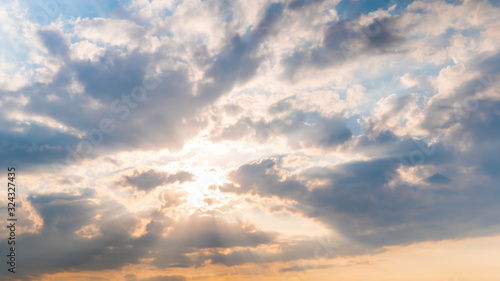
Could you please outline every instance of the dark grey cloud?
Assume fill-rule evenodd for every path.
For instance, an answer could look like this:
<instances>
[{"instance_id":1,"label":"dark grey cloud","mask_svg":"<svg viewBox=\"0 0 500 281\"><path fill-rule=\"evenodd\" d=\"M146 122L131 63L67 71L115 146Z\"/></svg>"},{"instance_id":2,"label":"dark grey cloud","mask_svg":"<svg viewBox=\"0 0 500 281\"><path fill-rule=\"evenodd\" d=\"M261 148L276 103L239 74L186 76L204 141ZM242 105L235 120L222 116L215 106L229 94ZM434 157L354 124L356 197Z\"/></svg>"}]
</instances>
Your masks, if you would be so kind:
<instances>
[{"instance_id":1,"label":"dark grey cloud","mask_svg":"<svg viewBox=\"0 0 500 281\"><path fill-rule=\"evenodd\" d=\"M71 69L75 74L78 80L83 83L85 93L104 102L105 100L109 103L125 94L129 94L133 88L139 85L143 85L143 80L146 73L146 67L153 59L150 55L141 53L136 51L125 56L120 55L118 50L109 49L98 62L84 61L71 62Z\"/></svg>"},{"instance_id":2,"label":"dark grey cloud","mask_svg":"<svg viewBox=\"0 0 500 281\"><path fill-rule=\"evenodd\" d=\"M34 210L43 219L43 225L37 233L19 233L17 239L20 249L29 249L29 251L22 251L23 259L22 271L18 272L16 277L25 280L36 280L38 275L42 273L52 273L77 269L84 270L97 270L117 268L127 263L137 263L139 258L145 255L154 241L150 236L135 238L130 235L130 227L136 224L137 220L132 216L128 215L124 207L112 201L101 198L102 201L95 200L95 191L90 189L80 190L80 195L61 193L30 195L28 200ZM77 234L81 228L96 222L100 234L90 239L84 238ZM102 215L102 220L96 221L96 215ZM0 241L6 244L5 240Z\"/></svg>"},{"instance_id":3,"label":"dark grey cloud","mask_svg":"<svg viewBox=\"0 0 500 281\"><path fill-rule=\"evenodd\" d=\"M237 185L229 183L220 186L221 191L228 192L233 192L239 194L256 194L266 196L273 196L291 198L301 197L307 194L307 188L300 182L292 178L281 181L281 176L276 169L277 165L277 161L273 159L267 159L256 163L246 164L242 166L238 169L229 173L227 177ZM254 176L259 175L257 178Z\"/></svg>"},{"instance_id":4,"label":"dark grey cloud","mask_svg":"<svg viewBox=\"0 0 500 281\"><path fill-rule=\"evenodd\" d=\"M374 130L376 130L377 125L380 127L384 128L386 123L393 117L399 115L410 103L415 101L417 97L414 95L410 94L406 95L397 96L391 104L390 103L391 108L386 110L381 116L378 116L376 120L373 118L368 118L365 131L369 134Z\"/></svg>"},{"instance_id":5,"label":"dark grey cloud","mask_svg":"<svg viewBox=\"0 0 500 281\"><path fill-rule=\"evenodd\" d=\"M459 189L447 183L442 183L440 188L429 188L424 185L400 184L391 188L388 184L387 172L393 173L404 164L396 158L345 163L331 169L316 169L310 172L304 171L302 177L289 176L285 178L279 160L271 159L244 165L228 175L233 184L225 184L219 187L221 191L242 194L255 194L265 197L275 197L294 200L298 202L297 206L306 216L324 223L353 241L369 247L381 247L389 245L398 245L424 241L474 236L496 233L500 228L500 220L493 215L500 210L497 203L500 193L493 181L481 180L481 185L467 186L471 183L477 183L479 178L467 182ZM306 182L320 178L325 184L309 190L306 186ZM431 165L447 164L438 161Z\"/></svg>"},{"instance_id":6,"label":"dark grey cloud","mask_svg":"<svg viewBox=\"0 0 500 281\"><path fill-rule=\"evenodd\" d=\"M213 101L239 83L244 83L254 76L263 59L262 57L256 55L255 53L260 43L268 36L274 32L273 27L283 13L284 5L280 3L273 3L267 8L263 17L255 27L242 36L240 34L233 36L223 52L217 56L212 64L205 73L205 78L213 80L213 82L204 82L199 85L199 95L203 103Z\"/></svg>"},{"instance_id":7,"label":"dark grey cloud","mask_svg":"<svg viewBox=\"0 0 500 281\"><path fill-rule=\"evenodd\" d=\"M274 114L278 114L284 112L289 111L292 107L291 103L288 100L284 99L286 100L282 100L272 105L268 110L268 112Z\"/></svg>"},{"instance_id":8,"label":"dark grey cloud","mask_svg":"<svg viewBox=\"0 0 500 281\"><path fill-rule=\"evenodd\" d=\"M437 98L429 106L426 111L422 127L433 134L441 134L443 139L447 140L449 146L455 146L462 143L468 143L469 148L458 153L456 165L461 166L473 166L480 173L493 178L498 178L500 167L500 162L496 156L500 151L498 140L500 136L499 129L500 119L499 115L500 105L498 101L488 97L488 93L497 93L500 77L500 53L494 54L481 54L471 59L466 66L478 73L477 78L464 81L452 94ZM450 130L448 134L442 134L445 129Z\"/></svg>"},{"instance_id":9,"label":"dark grey cloud","mask_svg":"<svg viewBox=\"0 0 500 281\"><path fill-rule=\"evenodd\" d=\"M176 173L169 175L166 180L167 183L176 183L176 182L180 183L193 181L195 175L189 172L185 171L180 171Z\"/></svg>"},{"instance_id":10,"label":"dark grey cloud","mask_svg":"<svg viewBox=\"0 0 500 281\"><path fill-rule=\"evenodd\" d=\"M156 58L137 53L121 57L117 52L109 51L102 60L95 62L67 62L49 84L35 84L24 88L18 93L5 93L16 98L21 92L29 99L27 104L15 105L15 109L35 115L50 118L72 129L85 133L84 137L77 137L68 131L57 131L51 128L32 123L17 124L13 123L0 129L1 133L10 135L4 139L5 150L1 150L2 158L16 159L27 166L31 164L49 164L56 160L61 166L77 163L81 159L128 149L148 149L166 147L174 150L179 148L190 138L197 134L207 122L197 116L203 105L196 105L190 83L184 70L165 72L154 78L145 79L146 72L145 67ZM23 150L15 147L28 147L34 145L39 146L58 146L57 151L47 157L39 157L35 154L31 157L23 157ZM73 82L80 82L85 88L84 94L74 94L71 89ZM132 94L143 95L142 90L146 91L147 96L139 101L132 98ZM80 150L78 148L83 141L91 146ZM19 157L10 157L13 149L17 149ZM73 151L78 151L78 157L72 157ZM10 133L11 128L17 129L16 133ZM140 88L149 85L149 90ZM66 156L72 160L68 162Z\"/></svg>"},{"instance_id":11,"label":"dark grey cloud","mask_svg":"<svg viewBox=\"0 0 500 281\"><path fill-rule=\"evenodd\" d=\"M32 167L43 168L40 164L54 164L59 169L77 163L83 159L126 150L167 148L174 151L181 149L187 141L198 134L208 123L207 117L201 114L205 108L238 84L244 83L254 77L263 59L257 52L262 42L277 32L276 25L281 19L286 6L281 3L272 3L262 11L260 20L249 30L243 34L234 35L222 52L211 58L199 59L202 68L206 69L203 82L191 82L187 69L181 66L158 73L150 67L158 61L167 60L172 56L162 47L154 53L147 53L136 50L125 51L119 46L105 46L104 54L96 60L71 60L69 53L69 41L58 30L42 29L37 34L51 56L59 58L62 64L51 83L35 83L25 87L16 92L2 94L15 96L22 93L29 99L27 104L16 105L17 110L39 116L48 117L75 131L83 132L84 137L79 137L67 131L62 131L54 137L48 145L55 145L58 150L50 155L47 150L39 155L30 155L18 147L26 148L31 145L44 146L43 137L28 133L12 134L4 140L4 149L0 151L0 159L16 159L17 163ZM39 130L42 125L23 124L25 132ZM76 83L83 86L83 93L74 93ZM133 37L142 38L144 29L140 28L137 34L132 34ZM109 129L110 133L98 132L102 124ZM99 139L95 145L87 143L89 138ZM1 128L0 134L10 134L8 130ZM207 55L202 46L200 56ZM302 4L296 3L291 5L305 6L307 1ZM134 100L133 95L139 96L140 101ZM229 131L228 136L235 134ZM53 129L43 128L48 131Z\"/></svg>"},{"instance_id":12,"label":"dark grey cloud","mask_svg":"<svg viewBox=\"0 0 500 281\"><path fill-rule=\"evenodd\" d=\"M134 170L134 174L130 176L124 176L121 182L116 183L118 184L122 184L127 186L131 186L139 190L146 191L146 192L150 191L158 186L163 185L166 181L167 177L166 173L162 172L158 172L154 170L150 170L142 173Z\"/></svg>"},{"instance_id":13,"label":"dark grey cloud","mask_svg":"<svg viewBox=\"0 0 500 281\"><path fill-rule=\"evenodd\" d=\"M497 156L500 152L500 144L497 142L500 137L500 118L499 114L500 106L500 102L482 99L477 100L478 109L469 113L468 117L463 119L459 122L460 128L454 133L450 135L450 139L454 139L457 141L468 141L471 145L471 149L462 153L461 158L464 164L474 166L477 171L498 180L500 168L500 160Z\"/></svg>"},{"instance_id":14,"label":"dark grey cloud","mask_svg":"<svg viewBox=\"0 0 500 281\"><path fill-rule=\"evenodd\" d=\"M397 136L389 131L375 131L373 124L368 124L366 131L351 142L345 144L343 148L368 156L372 160L344 163L331 169L313 167L293 177L278 178L271 175L281 174L279 161L269 160L244 165L230 175L233 183L219 187L222 191L242 194L251 193L263 196L277 196L271 190L286 190L285 184L290 182L290 190L301 190L297 193L282 192L280 197L296 200L307 216L322 222L353 240L371 247L406 244L423 241L497 234L500 228L499 221L494 214L499 211L497 203L500 195L497 182L500 169L498 136L500 102L479 95L499 89L494 83L498 75L498 54L482 54L468 62L468 66L484 78L465 82L453 93L437 99L428 107L422 127L435 134L447 128L449 133L439 135L438 142L431 143L408 136ZM418 184L400 183L390 186L387 174L399 177L397 169L405 166L425 168L433 174ZM402 96L397 98L387 117L399 113L412 100L411 96ZM327 184L307 190L306 183L317 179L326 180ZM465 167L474 167L474 172L463 175ZM260 163L267 163L267 168L262 168ZM262 182L261 178L271 180ZM380 122L386 122L383 116Z\"/></svg>"},{"instance_id":15,"label":"dark grey cloud","mask_svg":"<svg viewBox=\"0 0 500 281\"><path fill-rule=\"evenodd\" d=\"M247 117L242 118L234 124L222 128L214 132L213 140L217 141L222 140L237 140L249 135L252 131L258 142L266 142L271 140L278 136L285 136L290 146L294 148L313 147L320 147L327 148L339 145L351 139L352 133L345 123L345 120L339 117L325 117L317 112L304 112L295 110L283 118L275 118L270 121L261 120L257 121L253 121Z\"/></svg>"},{"instance_id":16,"label":"dark grey cloud","mask_svg":"<svg viewBox=\"0 0 500 281\"><path fill-rule=\"evenodd\" d=\"M472 122L473 118L469 120L469 116L480 113L483 110L490 111L492 108L488 108L489 98L480 98L479 96L483 93L498 91L500 72L500 53L481 53L475 56L463 65L470 71L477 72L477 76L460 82L459 87L449 94L436 97L425 111L425 118L422 124L423 128L435 134L441 129L445 129L457 124Z\"/></svg>"},{"instance_id":17,"label":"dark grey cloud","mask_svg":"<svg viewBox=\"0 0 500 281\"><path fill-rule=\"evenodd\" d=\"M352 59L356 59L362 56L394 53L398 53L402 51L402 44L406 41L405 37L396 31L398 16L391 16L372 20L372 22L364 26L359 23L359 18L348 19L333 23L325 32L322 44L318 47L299 49L281 62L286 70L284 74L287 78L292 79L296 71L302 68L321 68L338 65L342 64Z\"/></svg>"},{"instance_id":18,"label":"dark grey cloud","mask_svg":"<svg viewBox=\"0 0 500 281\"><path fill-rule=\"evenodd\" d=\"M132 175L124 175L121 180L116 183L120 185L135 187L135 189L148 192L159 186L164 185L172 184L177 182L182 183L192 181L194 177L194 174L184 171L180 171L174 174L170 174L166 172L159 171L152 169L142 172L135 170Z\"/></svg>"},{"instance_id":19,"label":"dark grey cloud","mask_svg":"<svg viewBox=\"0 0 500 281\"><path fill-rule=\"evenodd\" d=\"M451 179L445 176L438 173L437 173L435 174L434 174L430 177L426 179L427 182L433 184L446 184L451 182Z\"/></svg>"},{"instance_id":20,"label":"dark grey cloud","mask_svg":"<svg viewBox=\"0 0 500 281\"><path fill-rule=\"evenodd\" d=\"M248 248L244 249L234 249L230 252L217 251L207 254L199 254L204 258L209 258L213 264L220 264L228 266L233 266L245 264L261 264L277 262L292 262L305 259L309 260L325 258L329 258L353 256L370 253L374 253L374 249L367 247L362 248L353 243L345 242L339 243L329 236L322 236L315 239L307 238L292 239L286 242L277 243L274 245L278 250L264 251L257 249ZM297 268L303 268L304 263L297 262Z\"/></svg>"},{"instance_id":21,"label":"dark grey cloud","mask_svg":"<svg viewBox=\"0 0 500 281\"><path fill-rule=\"evenodd\" d=\"M244 109L240 106L235 104L226 104L228 105L224 105L223 109L229 116L233 116L241 112Z\"/></svg>"},{"instance_id":22,"label":"dark grey cloud","mask_svg":"<svg viewBox=\"0 0 500 281\"><path fill-rule=\"evenodd\" d=\"M57 30L42 30L37 34L52 56L62 58L64 63L52 82L46 84L36 83L8 95L17 95L22 93L30 99L27 104L15 107L21 111L51 118L73 129L86 133L85 137L78 138L64 131L50 142L58 146L58 151L46 157L47 151L41 156L24 155L22 149L33 144L40 146L46 145L36 135L25 133L11 140L16 134L9 136L4 143L5 149L0 152L1 159L15 159L14 154L19 155L17 162L28 165L48 164L57 160L57 168L77 163L84 158L126 150L167 148L175 151L207 125L207 120L200 114L205 107L232 89L235 84L247 81L254 76L262 58L256 55L256 51L263 40L275 32L274 27L284 10L284 4L275 3L266 8L261 19L253 29L242 35L234 35L222 53L207 61L205 78L214 82L202 82L198 87L198 93L194 93L194 84L189 80L187 70L180 67L174 70L157 73L148 67L155 62L163 59L170 55L161 49L154 54L141 53L136 50L125 54L120 47L107 46L103 55L97 61L73 61L68 57L69 43ZM100 139L99 144L89 147L78 145L92 137ZM96 131L104 121L112 133L104 133L101 138ZM74 94L72 88L76 81L83 86L84 94ZM33 131L41 129L32 124L25 124L25 131ZM140 101L134 100L133 94L140 97ZM79 157L70 157L76 151ZM68 145L71 152L64 151ZM68 154L72 161L65 159ZM0 133L8 133L3 128Z\"/></svg>"},{"instance_id":23,"label":"dark grey cloud","mask_svg":"<svg viewBox=\"0 0 500 281\"><path fill-rule=\"evenodd\" d=\"M449 134L432 143L409 136L398 136L390 131L377 131L371 123L362 135L354 137L342 118L323 116L316 112L291 111L290 103L282 100L269 108L269 113L287 115L270 121L242 118L232 126L221 128L214 140L235 140L250 136L264 142L283 135L293 148L340 148L366 155L370 160L341 163L333 167L312 167L287 177L279 157L243 165L227 175L232 182L218 187L224 192L287 199L297 203L294 211L328 226L351 240L351 244L340 246L330 257L352 255L376 251L387 245L400 245L423 241L496 234L500 232L498 179L499 173L500 103L494 99L478 96L477 87L487 88L481 81L467 81L453 93L434 102L426 110L422 128L431 133L447 130ZM37 34L51 56L63 61L61 69L50 84L35 83L16 92L1 91L0 164L14 164L26 169L33 165L67 162L68 148L75 150L82 139L70 130L60 130L34 122L7 122L9 110L14 109L50 118L89 137L104 117L113 121L114 132L103 136L102 142L83 158L125 150L178 149L209 123L200 112L233 88L252 79L265 59L257 52L264 41L278 31L277 26L286 8L294 10L321 2L294 0L287 5L276 3L266 8L259 22L245 33L232 36L223 52L209 59L207 49L202 46L195 51L196 60L204 72L205 80L197 85L190 81L188 71L182 67L162 73L160 82L151 77L146 81L159 83L150 89L145 100L137 102L127 97L136 86L144 86L145 78L152 75L148 66L167 57L160 51L152 55L135 51L126 54L122 48L107 47L104 55L96 61L72 61L68 58L69 46L63 35L54 30L42 29ZM179 206L185 202L184 193L168 189L160 194L161 210L145 217L151 220L142 236L131 236L131 228L139 223L138 215L130 213L117 202L97 196L94 190L87 189L75 194L62 193L31 195L27 200L44 221L39 233L20 233L19 244L30 250L23 253L24 271L21 278L62 271L115 269L127 264L137 264L144 258L154 258L151 264L162 267L186 267L210 264L232 265L286 261L311 257L318 244L311 240L279 244L280 253L262 253L254 248L265 245L277 245L276 235L234 220L230 222L217 213L197 213L182 222L162 215L163 209ZM303 67L323 68L361 57L399 52L406 40L397 30L398 16L389 16L362 26L353 18L331 24L327 29L321 46L299 50L283 61L290 76ZM193 175L183 171L173 174L149 170L122 177L122 182L139 190L149 191L161 185L192 180ZM498 78L499 54L479 54L466 64L466 68L487 79L491 75ZM398 169L406 165L424 169L432 175L418 183L388 183L387 172L399 178ZM383 123L392 115L400 113L414 99L408 95L398 97L389 113L376 122ZM79 230L90 225L98 230L91 239L78 235ZM235 116L243 109L237 106L226 106L226 114ZM180 276L156 276L152 280L186 280ZM22 95L30 98L26 104L11 102ZM83 85L83 93L73 93L74 82ZM416 151L421 155L416 164L410 162ZM299 271L301 267L293 266L282 270L286 272ZM322 182L321 186L309 187L309 182Z\"/></svg>"},{"instance_id":24,"label":"dark grey cloud","mask_svg":"<svg viewBox=\"0 0 500 281\"><path fill-rule=\"evenodd\" d=\"M290 2L287 7L292 10L300 9L310 5L318 4L323 2L325 0L294 0Z\"/></svg>"},{"instance_id":25,"label":"dark grey cloud","mask_svg":"<svg viewBox=\"0 0 500 281\"><path fill-rule=\"evenodd\" d=\"M236 123L229 126L217 129L212 132L211 140L215 141L228 140L238 140L244 137L252 132L252 127L253 123L251 119L247 117L239 119Z\"/></svg>"},{"instance_id":26,"label":"dark grey cloud","mask_svg":"<svg viewBox=\"0 0 500 281\"><path fill-rule=\"evenodd\" d=\"M6 166L8 165L21 166L27 170L36 165L50 164L54 161L64 159L69 155L67 146L76 147L79 140L77 136L65 133L61 131L41 125L32 123L31 124L14 122L8 121L4 121L0 130L0 164Z\"/></svg>"},{"instance_id":27,"label":"dark grey cloud","mask_svg":"<svg viewBox=\"0 0 500 281\"><path fill-rule=\"evenodd\" d=\"M58 56L66 59L69 54L69 48L66 40L59 31L47 29L48 30L39 30L37 34L49 52L53 56Z\"/></svg>"},{"instance_id":28,"label":"dark grey cloud","mask_svg":"<svg viewBox=\"0 0 500 281\"><path fill-rule=\"evenodd\" d=\"M80 189L71 194L66 192L29 195L28 201L33 211L40 216L43 221L41 229L35 233L18 233L17 242L22 249L31 249L22 253L23 259L22 271L16 276L25 280L37 280L39 275L65 271L95 271L120 268L126 264L139 264L143 258L153 258L152 264L161 268L199 266L204 266L210 262L210 257L197 253L204 248L215 252L219 249L228 249L234 247L255 247L259 245L270 244L275 240L276 234L262 231L252 225L235 220L231 221L216 213L198 213L177 221L167 217L159 211L148 214L134 214L118 203L103 196L98 196L94 189ZM145 232L139 237L131 235L141 218L150 219ZM183 280L181 276L157 276L158 280ZM27 221L22 225L28 225ZM5 240L0 241L7 244Z\"/></svg>"},{"instance_id":29,"label":"dark grey cloud","mask_svg":"<svg viewBox=\"0 0 500 281\"><path fill-rule=\"evenodd\" d=\"M272 122L263 126L257 126L257 134L259 134L259 130L266 129L266 125L273 129L273 126L278 126L277 131L287 136L289 144L294 148L305 147L332 147L345 142L351 138L352 133L347 127L344 120L339 117L324 117L320 114L316 112L310 112L294 111L280 123L275 124ZM274 122L275 123L279 119L275 119Z\"/></svg>"},{"instance_id":30,"label":"dark grey cloud","mask_svg":"<svg viewBox=\"0 0 500 281\"><path fill-rule=\"evenodd\" d=\"M253 248L261 245L272 244L275 239L275 234L262 231L251 225L244 225L240 221L228 220L215 213L216 214L197 214L177 222L173 225L173 229L161 243L157 244L157 247L168 250L159 252L152 264L161 267L180 267L184 268L194 266L202 266L207 264L207 262L214 263L212 254L207 255L206 252L215 253L235 247L248 247ZM208 251L199 251L201 250L210 250Z\"/></svg>"},{"instance_id":31,"label":"dark grey cloud","mask_svg":"<svg viewBox=\"0 0 500 281\"><path fill-rule=\"evenodd\" d=\"M405 37L395 31L394 28L397 23L396 21L397 17L384 17L386 18L377 19L368 25L363 27L363 31L366 36L366 46L364 51L369 52L375 53L398 52L394 47L406 41ZM333 40L330 37L329 40Z\"/></svg>"},{"instance_id":32,"label":"dark grey cloud","mask_svg":"<svg viewBox=\"0 0 500 281\"><path fill-rule=\"evenodd\" d=\"M453 146L443 140L433 143L426 142L424 139L416 138L409 136L397 136L392 132L388 130L377 132L365 132L365 134L358 136L352 143L348 143L345 148L353 151L357 151L375 159L385 159L383 158L397 159L403 165L407 166L430 165L438 165L456 160L457 155L456 150Z\"/></svg>"},{"instance_id":33,"label":"dark grey cloud","mask_svg":"<svg viewBox=\"0 0 500 281\"><path fill-rule=\"evenodd\" d=\"M252 226L246 229L238 222L224 222L224 219L211 216L191 216L185 221L181 221L177 223L174 230L167 236L167 241L175 242L175 244L182 247L203 249L208 248L231 248L236 246L243 247L255 247L261 244L268 244L274 239L272 234L263 232Z\"/></svg>"}]
</instances>

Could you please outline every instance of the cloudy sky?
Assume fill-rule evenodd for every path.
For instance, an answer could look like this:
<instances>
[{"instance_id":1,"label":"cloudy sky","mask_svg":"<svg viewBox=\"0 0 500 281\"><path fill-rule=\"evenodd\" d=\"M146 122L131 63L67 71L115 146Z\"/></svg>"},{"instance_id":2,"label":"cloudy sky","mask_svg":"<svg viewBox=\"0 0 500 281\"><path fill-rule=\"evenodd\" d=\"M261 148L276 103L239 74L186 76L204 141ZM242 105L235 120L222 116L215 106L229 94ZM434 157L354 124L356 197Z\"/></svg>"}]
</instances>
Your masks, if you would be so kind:
<instances>
[{"instance_id":1,"label":"cloudy sky","mask_svg":"<svg viewBox=\"0 0 500 281\"><path fill-rule=\"evenodd\" d=\"M18 261L16 274L10 274L4 261L1 275L21 280L141 280L147 281L226 280L318 280L499 281L500 245L500 1L489 0L379 0L113 0L105 1L33 0L0 1L0 166L17 168ZM5 259L8 232L1 227L0 252ZM7 216L7 193L0 197L2 218Z\"/></svg>"}]
</instances>

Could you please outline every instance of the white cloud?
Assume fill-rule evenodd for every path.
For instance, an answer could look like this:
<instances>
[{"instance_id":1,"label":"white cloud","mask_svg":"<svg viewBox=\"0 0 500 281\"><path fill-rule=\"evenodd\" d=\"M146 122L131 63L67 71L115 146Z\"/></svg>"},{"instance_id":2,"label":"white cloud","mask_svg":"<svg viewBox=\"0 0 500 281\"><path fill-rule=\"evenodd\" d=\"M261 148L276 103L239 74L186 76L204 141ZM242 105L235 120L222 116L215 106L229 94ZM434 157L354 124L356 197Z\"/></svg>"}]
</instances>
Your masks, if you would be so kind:
<instances>
[{"instance_id":1,"label":"white cloud","mask_svg":"<svg viewBox=\"0 0 500 281\"><path fill-rule=\"evenodd\" d=\"M77 19L74 23L74 33L80 38L85 39L97 43L115 45L122 45L132 49L150 42L143 42L147 40L146 36L146 30L132 21L119 19L113 19L96 18L92 19Z\"/></svg>"}]
</instances>

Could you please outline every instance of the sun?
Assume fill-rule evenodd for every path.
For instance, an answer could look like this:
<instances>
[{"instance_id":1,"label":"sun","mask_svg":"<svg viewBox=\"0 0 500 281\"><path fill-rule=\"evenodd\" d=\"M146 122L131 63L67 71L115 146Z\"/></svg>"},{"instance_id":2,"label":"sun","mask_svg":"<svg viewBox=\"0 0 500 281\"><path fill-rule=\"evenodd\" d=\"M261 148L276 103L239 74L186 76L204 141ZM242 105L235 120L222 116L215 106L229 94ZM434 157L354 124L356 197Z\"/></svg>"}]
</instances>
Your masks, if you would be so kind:
<instances>
[{"instance_id":1,"label":"sun","mask_svg":"<svg viewBox=\"0 0 500 281\"><path fill-rule=\"evenodd\" d=\"M223 167L197 167L193 172L195 175L195 181L184 184L183 188L188 193L187 198L187 202L190 207L197 209L207 205L211 205L215 202L225 201L225 196L216 187L221 185L227 181L226 177L227 171L222 168Z\"/></svg>"}]
</instances>

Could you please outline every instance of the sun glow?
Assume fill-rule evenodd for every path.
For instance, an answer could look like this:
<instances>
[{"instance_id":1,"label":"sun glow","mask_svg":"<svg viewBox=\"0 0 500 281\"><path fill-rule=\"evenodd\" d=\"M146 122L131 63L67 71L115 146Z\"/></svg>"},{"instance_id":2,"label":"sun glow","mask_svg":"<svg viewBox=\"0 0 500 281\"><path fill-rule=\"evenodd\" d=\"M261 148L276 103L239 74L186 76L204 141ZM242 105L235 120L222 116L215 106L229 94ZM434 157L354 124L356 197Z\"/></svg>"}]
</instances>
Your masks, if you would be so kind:
<instances>
[{"instance_id":1,"label":"sun glow","mask_svg":"<svg viewBox=\"0 0 500 281\"><path fill-rule=\"evenodd\" d=\"M200 167L193 171L195 175L195 181L184 184L183 188L188 192L187 201L190 207L195 208L208 207L224 200L224 196L216 187L226 182L226 171L221 167Z\"/></svg>"}]
</instances>

